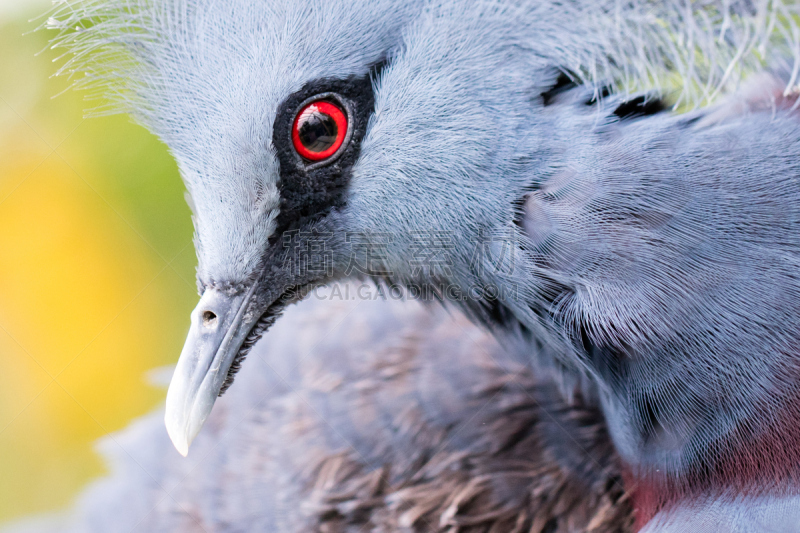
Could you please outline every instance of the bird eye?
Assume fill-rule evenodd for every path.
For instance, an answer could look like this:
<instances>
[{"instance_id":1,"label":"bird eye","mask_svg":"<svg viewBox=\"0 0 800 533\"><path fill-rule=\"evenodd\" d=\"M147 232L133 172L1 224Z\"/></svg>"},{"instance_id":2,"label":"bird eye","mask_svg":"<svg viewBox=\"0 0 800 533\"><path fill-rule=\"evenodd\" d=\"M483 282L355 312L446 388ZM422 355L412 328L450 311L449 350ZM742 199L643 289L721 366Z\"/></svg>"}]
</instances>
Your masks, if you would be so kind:
<instances>
[{"instance_id":1,"label":"bird eye","mask_svg":"<svg viewBox=\"0 0 800 533\"><path fill-rule=\"evenodd\" d=\"M296 116L292 130L292 138L294 146L299 155L308 160L319 161L332 157L342 145L346 137L348 125L345 113L336 105L328 101L320 100L311 103L302 108Z\"/></svg>"}]
</instances>

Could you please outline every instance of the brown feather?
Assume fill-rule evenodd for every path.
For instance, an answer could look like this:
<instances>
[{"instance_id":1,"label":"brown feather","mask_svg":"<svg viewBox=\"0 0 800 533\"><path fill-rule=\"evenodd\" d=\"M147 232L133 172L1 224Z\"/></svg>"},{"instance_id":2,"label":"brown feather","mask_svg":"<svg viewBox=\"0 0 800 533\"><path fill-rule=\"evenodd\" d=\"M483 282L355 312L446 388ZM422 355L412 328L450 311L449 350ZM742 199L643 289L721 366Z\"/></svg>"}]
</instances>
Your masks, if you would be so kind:
<instances>
[{"instance_id":1,"label":"brown feather","mask_svg":"<svg viewBox=\"0 0 800 533\"><path fill-rule=\"evenodd\" d=\"M158 531L181 532L260 531L339 533L385 532L498 533L628 532L632 527L632 511L621 480L621 469L599 411L577 395L567 403L552 385L540 383L515 353L458 314L448 314L446 309L392 301L326 302L308 300L288 309L285 316L251 352L233 389L221 398L187 459L180 458L169 443L159 414L145 418L103 445L112 463L112 474L85 493L70 526L59 531Z\"/></svg>"}]
</instances>

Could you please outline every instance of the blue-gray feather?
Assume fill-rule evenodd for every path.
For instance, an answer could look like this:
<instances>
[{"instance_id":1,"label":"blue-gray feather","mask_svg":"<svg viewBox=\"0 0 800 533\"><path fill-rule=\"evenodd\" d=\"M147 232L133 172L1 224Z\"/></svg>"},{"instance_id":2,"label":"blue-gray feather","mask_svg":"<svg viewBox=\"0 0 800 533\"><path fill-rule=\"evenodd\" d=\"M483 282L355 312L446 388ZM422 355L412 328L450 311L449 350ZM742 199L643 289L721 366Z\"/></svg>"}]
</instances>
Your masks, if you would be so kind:
<instances>
[{"instance_id":1,"label":"blue-gray feather","mask_svg":"<svg viewBox=\"0 0 800 533\"><path fill-rule=\"evenodd\" d=\"M179 163L194 205L200 286L236 289L258 277L280 207L280 182L272 129L278 105L309 81L369 74L376 61L385 66L373 79L374 107L341 207L308 227L341 236L333 256L335 276L344 276L352 250L342 243L391 235L381 269L393 280L408 284L446 284L467 295L472 288L500 287L500 298L465 299L463 310L501 335L530 342L526 359L542 373L554 371L563 390L594 397L603 406L615 444L636 477L672 476L672 494L734 487L744 492L763 490L765 476L796 486L798 472L775 474L786 464L796 464L797 388L800 237L797 94L798 6L792 2L635 2L465 1L235 2L135 0L119 7L92 0L61 6L50 26L66 29L60 43L71 45L77 56L69 66L117 92L117 100L168 144ZM746 96L681 114L621 112L634 96L641 102L674 88L671 102L686 107L714 100L760 69L777 81L753 84ZM422 231L446 234L450 255L446 273L431 274L409 260L413 241ZM511 245L511 263L499 269L476 247ZM584 85L545 99L565 73ZM88 19L94 22L76 33L69 29ZM786 450L776 446L781 439L796 439Z\"/></svg>"}]
</instances>

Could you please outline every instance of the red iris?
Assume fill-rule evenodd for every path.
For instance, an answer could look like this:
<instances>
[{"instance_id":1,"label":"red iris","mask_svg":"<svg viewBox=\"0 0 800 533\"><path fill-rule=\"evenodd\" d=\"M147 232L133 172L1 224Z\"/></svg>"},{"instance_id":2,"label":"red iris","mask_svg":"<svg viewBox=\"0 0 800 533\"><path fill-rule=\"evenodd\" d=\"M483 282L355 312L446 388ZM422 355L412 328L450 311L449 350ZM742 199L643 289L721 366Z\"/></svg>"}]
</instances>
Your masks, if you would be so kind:
<instances>
[{"instance_id":1,"label":"red iris","mask_svg":"<svg viewBox=\"0 0 800 533\"><path fill-rule=\"evenodd\" d=\"M309 104L302 108L295 118L292 130L292 138L295 149L303 158L313 161L320 161L328 158L335 154L342 145L346 137L348 124L345 114L338 106L328 101L320 100Z\"/></svg>"}]
</instances>

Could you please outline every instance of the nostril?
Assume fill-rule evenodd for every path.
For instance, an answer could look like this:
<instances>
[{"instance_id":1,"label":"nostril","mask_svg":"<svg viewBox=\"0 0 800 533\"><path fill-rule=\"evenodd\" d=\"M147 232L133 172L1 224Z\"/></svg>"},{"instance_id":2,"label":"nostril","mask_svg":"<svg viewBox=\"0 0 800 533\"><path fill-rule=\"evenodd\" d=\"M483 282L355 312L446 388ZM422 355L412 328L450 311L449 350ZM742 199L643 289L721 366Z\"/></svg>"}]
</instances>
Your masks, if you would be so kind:
<instances>
[{"instance_id":1,"label":"nostril","mask_svg":"<svg viewBox=\"0 0 800 533\"><path fill-rule=\"evenodd\" d=\"M217 315L211 311L205 311L202 316L204 326L209 327L214 326L217 320Z\"/></svg>"}]
</instances>

